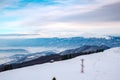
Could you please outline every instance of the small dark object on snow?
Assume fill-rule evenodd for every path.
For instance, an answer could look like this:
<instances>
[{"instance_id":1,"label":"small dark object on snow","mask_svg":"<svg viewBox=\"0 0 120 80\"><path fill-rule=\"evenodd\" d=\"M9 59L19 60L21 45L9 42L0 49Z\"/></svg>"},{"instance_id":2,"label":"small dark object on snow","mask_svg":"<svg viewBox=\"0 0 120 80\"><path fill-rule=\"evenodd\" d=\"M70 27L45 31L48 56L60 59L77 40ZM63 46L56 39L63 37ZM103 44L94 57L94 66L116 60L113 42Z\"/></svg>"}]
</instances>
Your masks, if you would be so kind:
<instances>
[{"instance_id":1,"label":"small dark object on snow","mask_svg":"<svg viewBox=\"0 0 120 80\"><path fill-rule=\"evenodd\" d=\"M55 76L52 80L56 80Z\"/></svg>"},{"instance_id":2,"label":"small dark object on snow","mask_svg":"<svg viewBox=\"0 0 120 80\"><path fill-rule=\"evenodd\" d=\"M84 73L84 59L81 59L82 64L81 65L81 73Z\"/></svg>"}]
</instances>

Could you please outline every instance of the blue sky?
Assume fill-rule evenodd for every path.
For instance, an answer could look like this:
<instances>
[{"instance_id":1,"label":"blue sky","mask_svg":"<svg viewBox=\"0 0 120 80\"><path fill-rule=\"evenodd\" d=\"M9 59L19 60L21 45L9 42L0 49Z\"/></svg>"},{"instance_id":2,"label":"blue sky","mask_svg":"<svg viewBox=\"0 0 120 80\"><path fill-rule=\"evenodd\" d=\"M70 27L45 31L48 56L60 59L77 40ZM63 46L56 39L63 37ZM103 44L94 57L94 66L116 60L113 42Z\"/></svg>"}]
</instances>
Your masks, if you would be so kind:
<instances>
[{"instance_id":1,"label":"blue sky","mask_svg":"<svg viewBox=\"0 0 120 80\"><path fill-rule=\"evenodd\" d=\"M105 1L99 0L4 0L0 1L0 34L37 34L36 37L66 37L81 36L85 35L86 36L95 34L102 35L120 35L120 0L103 0ZM27 37L31 37L30 35ZM32 36L35 37L35 36L36 35Z\"/></svg>"}]
</instances>

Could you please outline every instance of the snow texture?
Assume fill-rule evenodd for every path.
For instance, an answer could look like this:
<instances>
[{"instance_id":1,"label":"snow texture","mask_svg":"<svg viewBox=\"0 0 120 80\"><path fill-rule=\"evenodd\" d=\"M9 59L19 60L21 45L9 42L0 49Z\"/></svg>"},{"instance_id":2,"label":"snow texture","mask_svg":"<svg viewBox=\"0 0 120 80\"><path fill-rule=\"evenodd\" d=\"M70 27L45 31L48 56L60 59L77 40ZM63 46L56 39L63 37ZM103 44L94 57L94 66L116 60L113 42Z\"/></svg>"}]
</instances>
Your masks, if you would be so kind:
<instances>
[{"instance_id":1,"label":"snow texture","mask_svg":"<svg viewBox=\"0 0 120 80\"><path fill-rule=\"evenodd\" d=\"M52 63L48 63L36 65L13 70L2 72L0 74L0 80L52 80L53 77L56 77L56 80L120 80L120 75L119 77L120 71L120 47L115 47L117 48L114 48L107 50L106 51L94 54L81 56L71 59L63 61L60 61ZM81 73L81 59L84 59L84 73Z\"/></svg>"}]
</instances>

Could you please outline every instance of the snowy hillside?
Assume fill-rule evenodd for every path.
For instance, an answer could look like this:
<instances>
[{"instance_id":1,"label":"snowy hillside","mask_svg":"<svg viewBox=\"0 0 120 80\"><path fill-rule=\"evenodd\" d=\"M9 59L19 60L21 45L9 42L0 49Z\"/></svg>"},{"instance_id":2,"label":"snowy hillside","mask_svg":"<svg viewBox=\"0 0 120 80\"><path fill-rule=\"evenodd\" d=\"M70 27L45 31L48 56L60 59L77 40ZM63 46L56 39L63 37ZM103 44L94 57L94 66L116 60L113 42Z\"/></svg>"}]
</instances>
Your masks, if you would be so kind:
<instances>
[{"instance_id":1,"label":"snowy hillside","mask_svg":"<svg viewBox=\"0 0 120 80\"><path fill-rule=\"evenodd\" d=\"M55 62L53 63L47 63L24 68L13 70L2 72L0 74L0 80L52 80L53 77L56 77L56 80L120 80L120 75L119 77L120 71L120 47L115 47L117 48L114 48L107 50L106 51L95 54L81 56L68 60ZM81 73L81 59L84 59L84 73Z\"/></svg>"}]
</instances>

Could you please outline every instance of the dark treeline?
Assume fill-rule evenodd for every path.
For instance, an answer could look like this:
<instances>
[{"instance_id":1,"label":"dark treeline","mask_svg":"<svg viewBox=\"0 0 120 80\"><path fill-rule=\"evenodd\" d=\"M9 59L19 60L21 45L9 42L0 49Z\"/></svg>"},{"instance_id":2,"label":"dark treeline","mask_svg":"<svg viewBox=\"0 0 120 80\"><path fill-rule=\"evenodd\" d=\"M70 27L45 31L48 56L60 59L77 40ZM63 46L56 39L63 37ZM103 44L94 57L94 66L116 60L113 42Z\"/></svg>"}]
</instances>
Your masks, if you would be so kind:
<instances>
[{"instance_id":1,"label":"dark treeline","mask_svg":"<svg viewBox=\"0 0 120 80\"><path fill-rule=\"evenodd\" d=\"M0 72L10 70L24 67L33 65L46 63L49 62L51 63L55 61L58 61L70 59L81 55L86 55L99 52L104 51L104 49L102 49L98 50L89 52L85 52L75 53L60 55L61 54L53 54L45 56L42 56L36 59L29 61L21 63L8 64L0 65Z\"/></svg>"}]
</instances>

